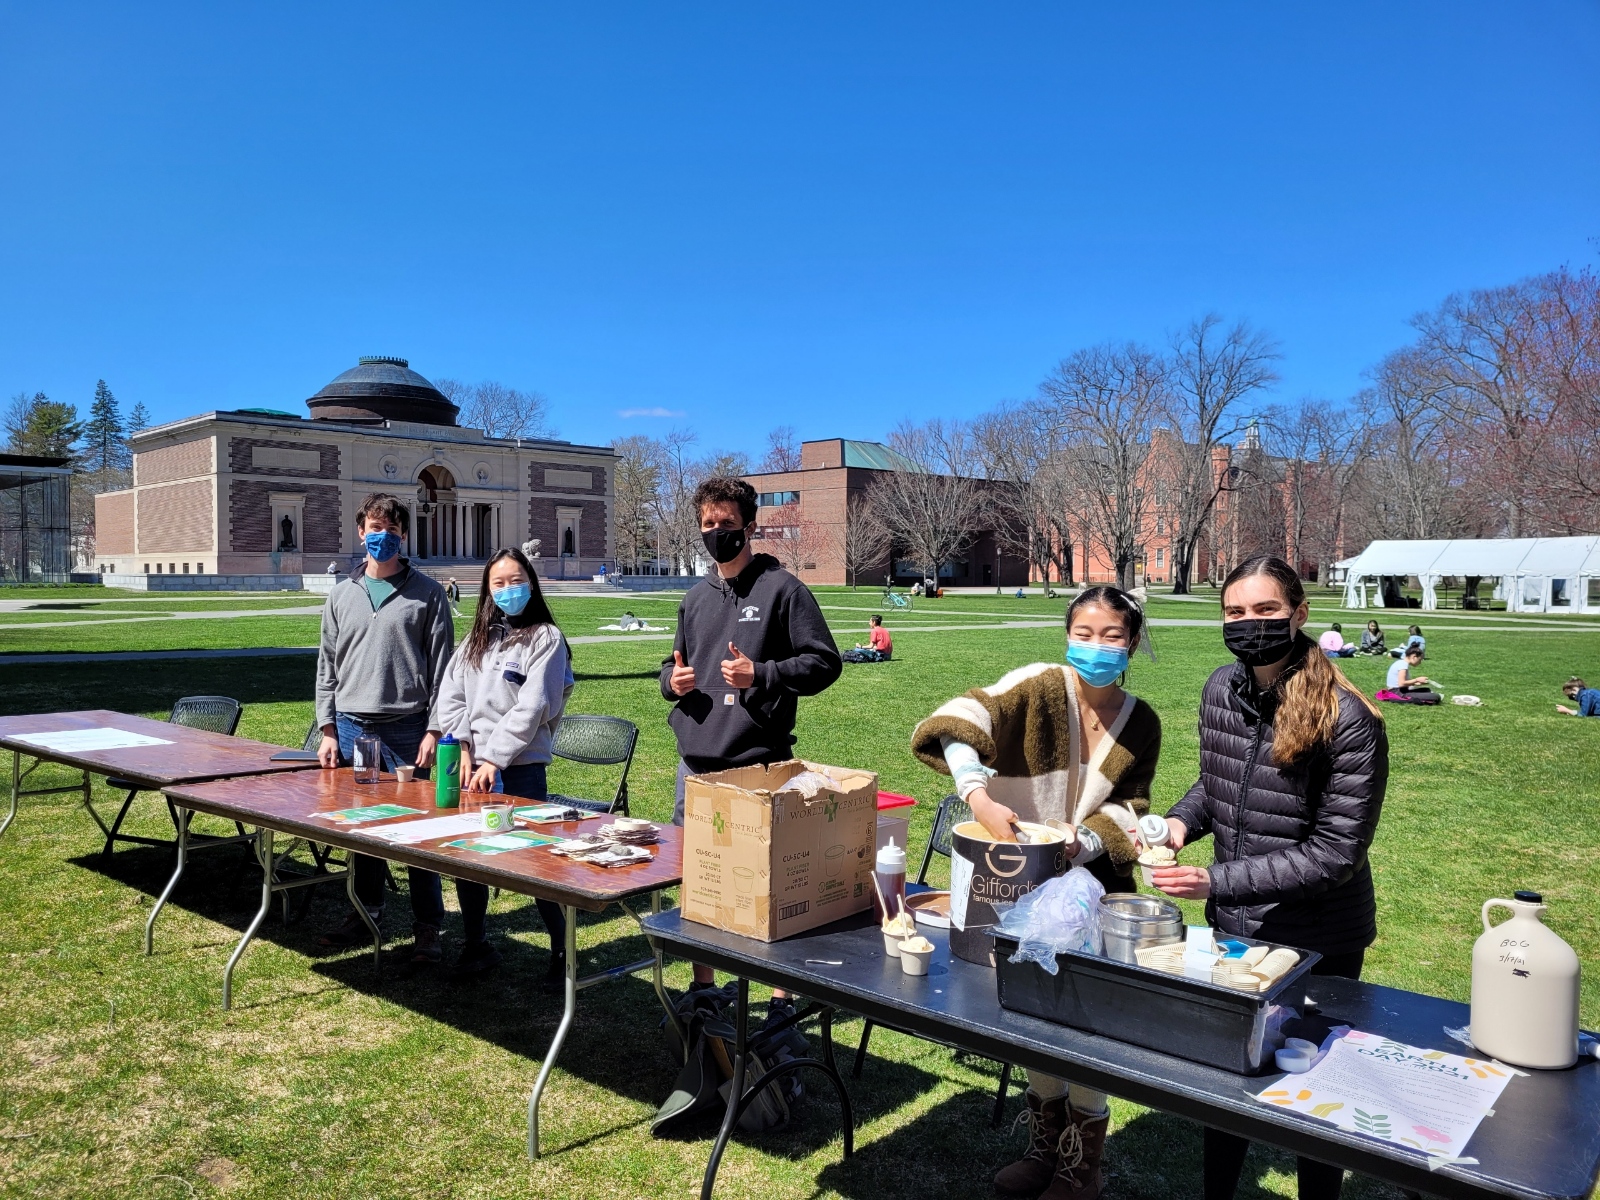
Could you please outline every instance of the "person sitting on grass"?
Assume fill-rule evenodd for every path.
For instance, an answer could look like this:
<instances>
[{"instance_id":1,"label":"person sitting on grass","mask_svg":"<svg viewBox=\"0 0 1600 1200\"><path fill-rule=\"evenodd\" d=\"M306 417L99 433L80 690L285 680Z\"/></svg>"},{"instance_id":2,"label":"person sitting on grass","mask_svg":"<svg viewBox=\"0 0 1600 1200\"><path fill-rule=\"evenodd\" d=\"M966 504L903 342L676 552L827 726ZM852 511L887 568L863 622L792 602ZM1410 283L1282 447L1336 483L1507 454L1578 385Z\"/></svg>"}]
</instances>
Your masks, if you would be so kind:
<instances>
[{"instance_id":1,"label":"person sitting on grass","mask_svg":"<svg viewBox=\"0 0 1600 1200\"><path fill-rule=\"evenodd\" d=\"M1569 701L1577 705L1576 709L1557 704L1556 710L1560 715L1600 717L1600 689L1588 688L1583 679L1573 675L1563 686L1563 691Z\"/></svg>"},{"instance_id":2,"label":"person sitting on grass","mask_svg":"<svg viewBox=\"0 0 1600 1200\"><path fill-rule=\"evenodd\" d=\"M1387 654L1384 635L1379 624L1376 620L1369 620L1366 627L1361 636L1359 652L1364 655L1379 656Z\"/></svg>"},{"instance_id":3,"label":"person sitting on grass","mask_svg":"<svg viewBox=\"0 0 1600 1200\"><path fill-rule=\"evenodd\" d=\"M842 656L844 661L855 663L884 662L892 657L892 640L886 628L883 627L881 614L874 614L869 617L870 632L868 645L864 645L858 642L852 651L847 652Z\"/></svg>"},{"instance_id":4,"label":"person sitting on grass","mask_svg":"<svg viewBox=\"0 0 1600 1200\"><path fill-rule=\"evenodd\" d=\"M1356 647L1345 642L1342 633L1342 625L1336 622L1319 638L1319 646L1322 652L1328 657L1350 657L1356 653Z\"/></svg>"},{"instance_id":5,"label":"person sitting on grass","mask_svg":"<svg viewBox=\"0 0 1600 1200\"><path fill-rule=\"evenodd\" d=\"M1389 652L1391 656L1398 659L1403 658L1406 651L1413 647L1417 648L1425 656L1425 649L1426 643L1419 626L1414 624L1408 627L1408 635L1404 643L1399 647Z\"/></svg>"},{"instance_id":6,"label":"person sitting on grass","mask_svg":"<svg viewBox=\"0 0 1600 1200\"><path fill-rule=\"evenodd\" d=\"M471 804L494 802L487 792L542 802L548 796L546 776L557 729L574 681L568 647L551 613L529 561L518 549L506 548L493 555L484 567L478 609L471 629L450 660L439 700L440 721L461 745L460 779ZM487 939L486 923L489 889L484 883L456 879L465 937L454 975L460 980L480 976L500 963L501 957ZM564 916L558 904L542 898L535 903L552 941L545 989L560 987L566 972Z\"/></svg>"},{"instance_id":7,"label":"person sitting on grass","mask_svg":"<svg viewBox=\"0 0 1600 1200\"><path fill-rule=\"evenodd\" d=\"M1422 662L1422 649L1417 646L1409 646L1404 649L1402 658L1392 664L1389 669L1385 689L1378 692L1376 698L1383 701L1430 705L1441 704L1442 696L1430 689L1431 680L1425 676L1411 674Z\"/></svg>"}]
</instances>

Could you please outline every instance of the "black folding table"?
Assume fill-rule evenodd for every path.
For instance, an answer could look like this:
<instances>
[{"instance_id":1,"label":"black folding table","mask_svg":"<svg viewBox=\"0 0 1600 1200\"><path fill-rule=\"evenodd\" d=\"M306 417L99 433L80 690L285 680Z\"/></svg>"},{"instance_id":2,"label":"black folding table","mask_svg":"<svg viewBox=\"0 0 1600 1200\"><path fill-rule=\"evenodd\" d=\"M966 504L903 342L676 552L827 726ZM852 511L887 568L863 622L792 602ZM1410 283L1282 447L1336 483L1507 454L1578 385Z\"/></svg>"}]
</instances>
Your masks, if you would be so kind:
<instances>
[{"instance_id":1,"label":"black folding table","mask_svg":"<svg viewBox=\"0 0 1600 1200\"><path fill-rule=\"evenodd\" d=\"M1568 1070L1517 1074L1463 1152L1478 1164L1451 1163L1430 1171L1425 1156L1254 1100L1278 1075L1245 1077L1000 1008L994 971L951 958L943 931L921 930L937 946L928 977L907 976L884 951L881 936L869 913L771 944L686 921L676 909L644 918L644 931L664 951L735 975L740 979L734 1088L703 1182L702 1199L710 1199L722 1153L735 1126L744 1070L749 980L788 989L823 1009L826 1027L837 1009L988 1057L1054 1075L1237 1135L1352 1170L1425 1195L1454 1198L1518 1197L1526 1200L1588 1198L1600 1171L1600 1063L1591 1058ZM1305 987L1309 1001L1324 1017L1412 1045L1455 1053L1464 1051L1444 1030L1468 1025L1467 1005L1368 983L1329 977L1310 977ZM839 1089L845 1121L850 1122L848 1100L827 1043L827 1060L817 1064Z\"/></svg>"}]
</instances>

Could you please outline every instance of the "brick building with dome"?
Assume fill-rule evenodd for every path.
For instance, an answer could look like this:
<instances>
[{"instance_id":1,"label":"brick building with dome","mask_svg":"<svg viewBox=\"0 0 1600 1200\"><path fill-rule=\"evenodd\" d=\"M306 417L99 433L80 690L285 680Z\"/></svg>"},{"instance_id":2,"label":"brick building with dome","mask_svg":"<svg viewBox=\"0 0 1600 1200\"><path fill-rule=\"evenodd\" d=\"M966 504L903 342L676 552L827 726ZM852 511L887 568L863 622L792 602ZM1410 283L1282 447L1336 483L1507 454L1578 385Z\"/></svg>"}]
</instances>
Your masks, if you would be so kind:
<instances>
[{"instance_id":1,"label":"brick building with dome","mask_svg":"<svg viewBox=\"0 0 1600 1200\"><path fill-rule=\"evenodd\" d=\"M432 575L456 574L464 584L476 584L478 565L497 549L539 540L542 576L585 579L610 562L615 451L550 439L495 438L457 424L458 408L403 358L365 356L306 401L309 417L265 407L211 412L144 429L133 435L133 486L95 497L95 566L109 582L156 585L154 577L185 576L182 586L299 586L289 579L345 569L359 551L353 517L364 495L377 491L395 493L408 507L411 519L405 553Z\"/></svg>"}]
</instances>

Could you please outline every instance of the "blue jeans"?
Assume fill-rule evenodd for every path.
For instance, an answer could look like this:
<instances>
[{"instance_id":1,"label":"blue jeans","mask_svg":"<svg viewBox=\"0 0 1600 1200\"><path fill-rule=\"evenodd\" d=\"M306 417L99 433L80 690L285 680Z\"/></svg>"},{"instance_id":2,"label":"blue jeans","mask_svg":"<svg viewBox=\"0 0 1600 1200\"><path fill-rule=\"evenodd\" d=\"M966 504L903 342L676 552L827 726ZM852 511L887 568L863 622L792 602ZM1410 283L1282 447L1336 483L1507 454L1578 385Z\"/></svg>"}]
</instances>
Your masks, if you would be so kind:
<instances>
[{"instance_id":1,"label":"blue jeans","mask_svg":"<svg viewBox=\"0 0 1600 1200\"><path fill-rule=\"evenodd\" d=\"M421 741L427 732L427 715L425 711L396 719L377 722L341 713L336 714L336 731L342 763L353 762L353 745L357 736L374 735L382 739L384 761L391 771L396 764L415 762ZM438 874L413 867L408 869L412 911L415 922L437 927L442 923L444 912L441 880ZM383 907L383 886L388 872L383 860L363 855L351 855L355 894L370 912ZM426 780L428 771L419 767L417 777Z\"/></svg>"},{"instance_id":2,"label":"blue jeans","mask_svg":"<svg viewBox=\"0 0 1600 1200\"><path fill-rule=\"evenodd\" d=\"M509 766L500 772L500 788L507 796L538 801L548 798L547 764L535 763ZM481 943L486 940L485 924L489 890L486 885L457 879L455 885L462 912L467 944ZM552 901L540 899L534 902L550 935L552 955L559 959L565 954L565 920L561 907Z\"/></svg>"}]
</instances>

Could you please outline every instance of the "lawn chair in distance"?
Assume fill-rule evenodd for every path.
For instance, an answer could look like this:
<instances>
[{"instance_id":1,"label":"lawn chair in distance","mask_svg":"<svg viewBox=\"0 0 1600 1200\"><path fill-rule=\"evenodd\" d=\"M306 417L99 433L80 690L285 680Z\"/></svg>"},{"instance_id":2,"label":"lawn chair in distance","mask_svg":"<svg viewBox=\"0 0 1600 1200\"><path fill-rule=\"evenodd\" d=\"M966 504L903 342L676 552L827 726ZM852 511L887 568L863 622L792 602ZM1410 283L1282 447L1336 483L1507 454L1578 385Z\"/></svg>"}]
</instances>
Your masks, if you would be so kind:
<instances>
[{"instance_id":1,"label":"lawn chair in distance","mask_svg":"<svg viewBox=\"0 0 1600 1200\"><path fill-rule=\"evenodd\" d=\"M956 795L950 795L941 800L920 869L915 880L917 884L925 884L927 872L935 851L947 858L951 855L952 831L955 826L972 819L970 807ZM996 1127L1000 1126L1009 1089L1012 1069L1011 1064L1004 1062L994 1102L991 1124ZM868 1018L864 1023L851 1074L853 1080L861 1077L871 1034L875 1023Z\"/></svg>"},{"instance_id":2,"label":"lawn chair in distance","mask_svg":"<svg viewBox=\"0 0 1600 1200\"><path fill-rule=\"evenodd\" d=\"M622 765L622 774L611 801L589 800L551 792L547 802L601 813L629 815L627 780L638 738L638 727L632 722L616 717L580 714L563 716L551 750L555 757L589 765L605 766Z\"/></svg>"},{"instance_id":3,"label":"lawn chair in distance","mask_svg":"<svg viewBox=\"0 0 1600 1200\"><path fill-rule=\"evenodd\" d=\"M242 704L237 700L221 696L192 696L178 699L169 716L169 723L233 736L242 714ZM122 833L121 828L141 788L134 781L112 776L106 779L108 787L128 792L110 827L86 799L85 806L106 836L102 857L110 859L117 842L154 846L175 846L175 840L152 838ZM251 838L237 822L238 836L221 838L208 835L190 835L195 847L246 842ZM174 805L168 800L167 807L175 832L178 827L178 817Z\"/></svg>"}]
</instances>

